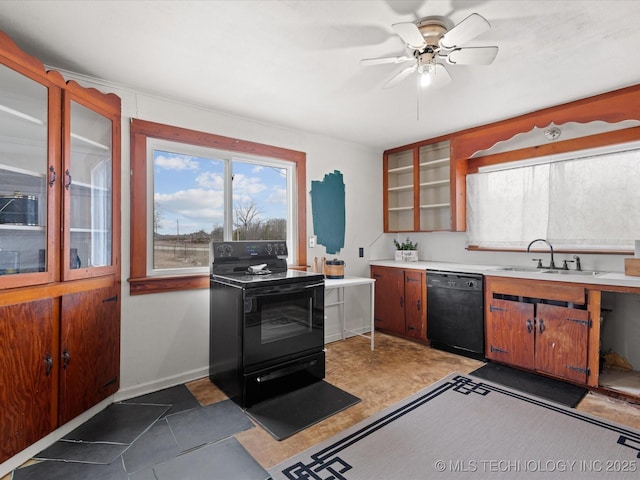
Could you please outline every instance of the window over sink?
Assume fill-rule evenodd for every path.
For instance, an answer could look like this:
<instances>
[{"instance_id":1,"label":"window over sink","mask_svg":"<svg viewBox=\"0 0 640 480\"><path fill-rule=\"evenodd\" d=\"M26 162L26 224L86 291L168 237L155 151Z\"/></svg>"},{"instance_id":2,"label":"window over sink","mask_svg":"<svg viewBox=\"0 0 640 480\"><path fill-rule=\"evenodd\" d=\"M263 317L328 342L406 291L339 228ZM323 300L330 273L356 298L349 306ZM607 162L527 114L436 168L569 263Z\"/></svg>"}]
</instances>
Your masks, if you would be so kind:
<instances>
[{"instance_id":1,"label":"window over sink","mask_svg":"<svg viewBox=\"0 0 640 480\"><path fill-rule=\"evenodd\" d=\"M546 238L557 248L568 250L623 251L633 250L633 241L640 236L640 144L637 142L562 155L554 155L529 161L505 163L479 169L478 173L467 174L467 243L471 246L483 248L524 248L533 238Z\"/></svg>"}]
</instances>

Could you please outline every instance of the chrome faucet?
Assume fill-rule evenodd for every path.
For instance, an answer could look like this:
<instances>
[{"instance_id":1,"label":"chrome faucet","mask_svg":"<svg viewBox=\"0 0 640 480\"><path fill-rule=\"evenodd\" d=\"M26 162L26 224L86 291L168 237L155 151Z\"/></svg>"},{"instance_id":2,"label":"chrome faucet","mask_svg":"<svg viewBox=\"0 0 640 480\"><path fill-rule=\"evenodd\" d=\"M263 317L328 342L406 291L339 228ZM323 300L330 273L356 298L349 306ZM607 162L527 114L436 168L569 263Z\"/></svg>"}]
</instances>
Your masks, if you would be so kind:
<instances>
[{"instance_id":1,"label":"chrome faucet","mask_svg":"<svg viewBox=\"0 0 640 480\"><path fill-rule=\"evenodd\" d=\"M533 244L540 241L544 242L549 246L550 252L550 264L548 268L552 269L556 268L554 260L554 253L552 245L545 239L540 238L534 240L530 242L527 248L527 252L530 252L530 249Z\"/></svg>"}]
</instances>

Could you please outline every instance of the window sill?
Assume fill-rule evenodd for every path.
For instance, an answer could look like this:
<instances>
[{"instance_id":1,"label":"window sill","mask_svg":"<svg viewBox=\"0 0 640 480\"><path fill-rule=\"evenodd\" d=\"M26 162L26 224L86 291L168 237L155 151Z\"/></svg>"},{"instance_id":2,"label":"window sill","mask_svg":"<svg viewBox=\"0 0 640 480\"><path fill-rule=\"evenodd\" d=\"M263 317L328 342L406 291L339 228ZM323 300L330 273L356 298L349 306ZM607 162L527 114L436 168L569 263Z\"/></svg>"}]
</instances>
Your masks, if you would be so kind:
<instances>
[{"instance_id":1,"label":"window sill","mask_svg":"<svg viewBox=\"0 0 640 480\"><path fill-rule=\"evenodd\" d=\"M130 296L145 294L159 293L197 289L209 288L209 274L200 274L198 275L191 275L167 277L153 277L131 278L127 279L130 285Z\"/></svg>"},{"instance_id":2,"label":"window sill","mask_svg":"<svg viewBox=\"0 0 640 480\"><path fill-rule=\"evenodd\" d=\"M633 250L621 249L602 249L590 248L578 249L558 247L557 249L554 245L554 253L596 254L619 255L633 256ZM472 251L503 252L527 252L526 247L485 247L474 245L468 245L465 250ZM532 250L531 253L548 253L548 249L541 247Z\"/></svg>"},{"instance_id":3,"label":"window sill","mask_svg":"<svg viewBox=\"0 0 640 480\"><path fill-rule=\"evenodd\" d=\"M210 279L209 274L199 274L197 275L171 276L153 277L128 278L131 296L137 295L177 291L210 288ZM289 265L288 268L294 270L308 271L308 266L304 265Z\"/></svg>"}]
</instances>

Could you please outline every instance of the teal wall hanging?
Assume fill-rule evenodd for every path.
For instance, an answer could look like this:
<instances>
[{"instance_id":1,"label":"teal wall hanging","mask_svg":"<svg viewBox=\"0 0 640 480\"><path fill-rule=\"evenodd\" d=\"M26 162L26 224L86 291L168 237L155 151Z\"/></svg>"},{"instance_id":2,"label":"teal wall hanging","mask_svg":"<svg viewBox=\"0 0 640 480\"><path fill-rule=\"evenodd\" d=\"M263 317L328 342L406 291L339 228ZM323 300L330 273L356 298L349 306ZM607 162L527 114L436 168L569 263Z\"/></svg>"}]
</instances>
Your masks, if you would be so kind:
<instances>
[{"instance_id":1,"label":"teal wall hanging","mask_svg":"<svg viewBox=\"0 0 640 480\"><path fill-rule=\"evenodd\" d=\"M310 194L312 207L313 227L318 243L324 245L328 254L337 254L340 249L344 247L346 218L345 209L345 187L342 173L337 170L325 175L322 181L312 181Z\"/></svg>"}]
</instances>

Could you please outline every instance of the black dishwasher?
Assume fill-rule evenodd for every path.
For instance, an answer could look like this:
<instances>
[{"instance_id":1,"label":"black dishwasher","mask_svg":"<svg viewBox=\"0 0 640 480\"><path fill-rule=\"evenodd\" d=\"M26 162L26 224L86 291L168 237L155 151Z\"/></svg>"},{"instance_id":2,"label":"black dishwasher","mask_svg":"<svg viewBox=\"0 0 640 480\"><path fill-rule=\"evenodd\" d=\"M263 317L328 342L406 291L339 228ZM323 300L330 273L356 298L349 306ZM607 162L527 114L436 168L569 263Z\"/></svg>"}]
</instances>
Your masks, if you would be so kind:
<instances>
[{"instance_id":1,"label":"black dishwasher","mask_svg":"<svg viewBox=\"0 0 640 480\"><path fill-rule=\"evenodd\" d=\"M451 351L476 358L484 357L484 319L483 276L479 274L439 271L427 271L427 336L433 347Z\"/></svg>"}]
</instances>

